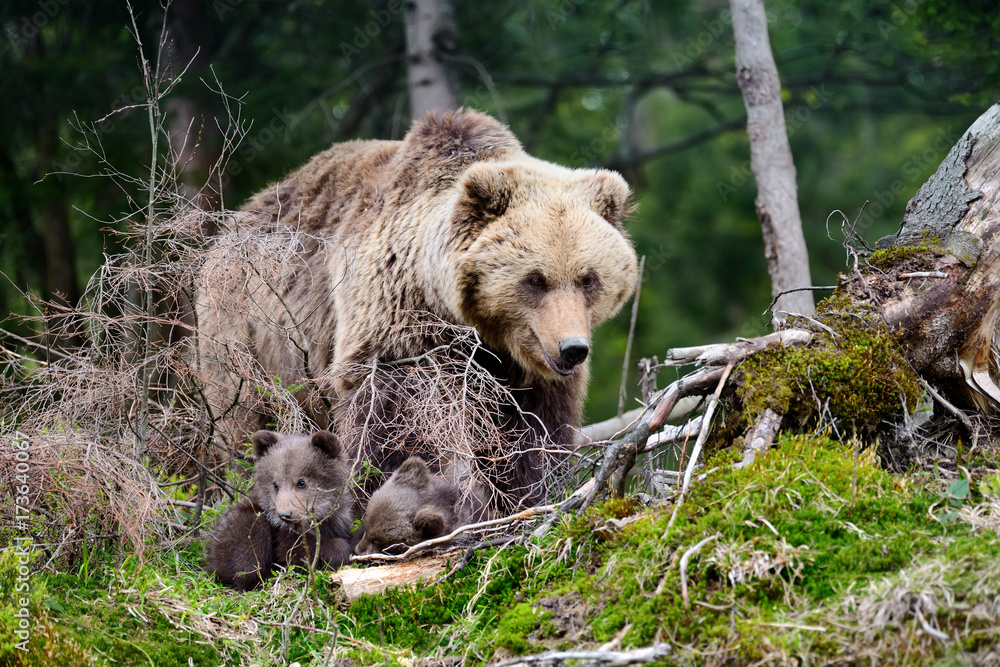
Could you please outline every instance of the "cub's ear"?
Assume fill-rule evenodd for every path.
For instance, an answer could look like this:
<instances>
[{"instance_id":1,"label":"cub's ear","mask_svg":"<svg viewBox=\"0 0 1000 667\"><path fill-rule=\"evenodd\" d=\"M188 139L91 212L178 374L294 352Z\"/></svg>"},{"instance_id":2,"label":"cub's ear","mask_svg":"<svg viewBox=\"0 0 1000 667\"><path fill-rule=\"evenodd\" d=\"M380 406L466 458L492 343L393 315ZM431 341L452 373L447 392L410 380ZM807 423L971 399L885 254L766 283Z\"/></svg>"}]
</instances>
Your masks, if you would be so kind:
<instances>
[{"instance_id":1,"label":"cub's ear","mask_svg":"<svg viewBox=\"0 0 1000 667\"><path fill-rule=\"evenodd\" d=\"M629 200L631 194L628 186L624 179L617 173L609 170L598 170L585 177L583 183L593 210L619 230L623 230L623 222L634 210L634 206Z\"/></svg>"},{"instance_id":2,"label":"cub's ear","mask_svg":"<svg viewBox=\"0 0 1000 667\"><path fill-rule=\"evenodd\" d=\"M444 534L444 528L445 522L443 514L436 510L427 507L419 509L414 517L413 524L415 529L421 536L425 540L435 538Z\"/></svg>"},{"instance_id":3,"label":"cub's ear","mask_svg":"<svg viewBox=\"0 0 1000 667\"><path fill-rule=\"evenodd\" d=\"M516 183L513 166L501 166L495 163L475 163L465 172L460 181L460 197L455 209L454 222L463 235L474 238L487 224L504 215L510 205Z\"/></svg>"},{"instance_id":4,"label":"cub's ear","mask_svg":"<svg viewBox=\"0 0 1000 667\"><path fill-rule=\"evenodd\" d=\"M274 431L266 430L261 430L256 432L251 436L250 440L254 447L254 454L257 460L261 460L269 449L278 442L280 435Z\"/></svg>"},{"instance_id":5,"label":"cub's ear","mask_svg":"<svg viewBox=\"0 0 1000 667\"><path fill-rule=\"evenodd\" d=\"M407 459L393 474L391 479L394 483L417 489L425 489L430 485L431 479L431 475L426 463L423 459L414 456Z\"/></svg>"},{"instance_id":6,"label":"cub's ear","mask_svg":"<svg viewBox=\"0 0 1000 667\"><path fill-rule=\"evenodd\" d=\"M325 452L330 458L335 458L339 457L342 451L341 445L337 436L329 431L318 431L311 437L311 445Z\"/></svg>"}]
</instances>

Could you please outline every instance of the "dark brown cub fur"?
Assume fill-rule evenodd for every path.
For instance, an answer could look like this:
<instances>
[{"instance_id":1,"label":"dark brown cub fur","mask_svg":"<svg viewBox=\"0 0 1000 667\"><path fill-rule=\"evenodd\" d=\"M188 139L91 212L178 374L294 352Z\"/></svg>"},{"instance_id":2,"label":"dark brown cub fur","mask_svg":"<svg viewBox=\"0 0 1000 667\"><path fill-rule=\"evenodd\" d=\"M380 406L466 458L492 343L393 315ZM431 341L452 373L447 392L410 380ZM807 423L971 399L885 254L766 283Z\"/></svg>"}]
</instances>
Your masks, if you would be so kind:
<instances>
[{"instance_id":1,"label":"dark brown cub fur","mask_svg":"<svg viewBox=\"0 0 1000 667\"><path fill-rule=\"evenodd\" d=\"M395 471L388 481L375 492L368 503L362 526L359 532L360 540L355 550L358 554L376 553L394 547L412 546L422 541L450 533L459 523L463 514L478 513L478 507L460 508L460 491L455 483L444 476L431 474L425 461L418 457L410 457Z\"/></svg>"},{"instance_id":2,"label":"dark brown cub fur","mask_svg":"<svg viewBox=\"0 0 1000 667\"><path fill-rule=\"evenodd\" d=\"M214 574L219 582L245 591L255 588L271 576L274 566L305 565L318 555L319 567L337 568L349 559L352 497L345 487L349 469L339 441L334 434L324 431L311 435L288 435L262 430L251 437L257 461L253 484L249 496L240 500L224 513L215 529L206 538L207 558L206 569Z\"/></svg>"}]
</instances>

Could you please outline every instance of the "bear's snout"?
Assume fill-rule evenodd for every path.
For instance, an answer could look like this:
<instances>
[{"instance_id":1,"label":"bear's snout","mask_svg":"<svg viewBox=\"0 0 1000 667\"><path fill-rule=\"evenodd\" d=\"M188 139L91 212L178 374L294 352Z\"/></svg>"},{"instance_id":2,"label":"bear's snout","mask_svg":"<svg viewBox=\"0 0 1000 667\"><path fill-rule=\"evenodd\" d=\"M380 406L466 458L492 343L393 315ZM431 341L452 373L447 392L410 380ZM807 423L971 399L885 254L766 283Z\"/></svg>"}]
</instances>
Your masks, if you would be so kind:
<instances>
[{"instance_id":1,"label":"bear's snout","mask_svg":"<svg viewBox=\"0 0 1000 667\"><path fill-rule=\"evenodd\" d=\"M589 344L585 338L578 336L571 336L560 341L558 345L559 353L562 361L566 366L573 367L583 362L587 357L589 353Z\"/></svg>"}]
</instances>

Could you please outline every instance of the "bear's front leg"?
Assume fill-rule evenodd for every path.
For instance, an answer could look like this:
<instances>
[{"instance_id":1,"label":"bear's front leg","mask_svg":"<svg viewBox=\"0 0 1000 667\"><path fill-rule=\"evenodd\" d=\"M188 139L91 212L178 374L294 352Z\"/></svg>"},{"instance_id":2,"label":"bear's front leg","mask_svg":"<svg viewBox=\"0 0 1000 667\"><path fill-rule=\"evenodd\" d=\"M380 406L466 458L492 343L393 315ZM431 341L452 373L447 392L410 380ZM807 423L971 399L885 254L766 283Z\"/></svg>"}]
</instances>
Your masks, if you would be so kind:
<instances>
[{"instance_id":1,"label":"bear's front leg","mask_svg":"<svg viewBox=\"0 0 1000 667\"><path fill-rule=\"evenodd\" d=\"M206 541L207 551L207 570L213 573L219 582L242 591L253 590L271 576L274 559L274 549L271 525L248 498L243 498L224 513L217 526L209 535Z\"/></svg>"}]
</instances>

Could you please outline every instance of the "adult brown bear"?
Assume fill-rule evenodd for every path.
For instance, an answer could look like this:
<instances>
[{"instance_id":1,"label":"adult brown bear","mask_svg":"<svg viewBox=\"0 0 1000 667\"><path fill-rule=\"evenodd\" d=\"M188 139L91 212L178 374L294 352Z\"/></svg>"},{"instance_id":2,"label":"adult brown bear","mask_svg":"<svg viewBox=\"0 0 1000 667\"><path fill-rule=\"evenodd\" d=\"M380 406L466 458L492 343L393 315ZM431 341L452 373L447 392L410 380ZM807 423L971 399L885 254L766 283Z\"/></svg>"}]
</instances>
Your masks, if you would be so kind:
<instances>
[{"instance_id":1,"label":"adult brown bear","mask_svg":"<svg viewBox=\"0 0 1000 667\"><path fill-rule=\"evenodd\" d=\"M199 330L198 357L209 401L223 434L237 441L264 424L270 393L248 375L302 387L296 397L319 427L331 427L345 438L346 447L388 474L415 452L434 464L436 443L398 442L389 431L369 433L361 440L346 436L345 420L368 420L375 412L389 424L406 408L407 396L387 392L358 401L359 392L372 390L365 370L374 362L412 358L441 343L440 335L413 335L415 320L440 333L440 321L476 328L484 344L475 359L509 390L513 405L497 407L493 423L514 436L503 464L486 472L491 484L515 505L540 499L536 485L545 474L536 445L541 442L570 443L579 422L587 384L591 328L615 314L635 288L637 258L622 225L630 210L628 185L616 172L565 168L527 155L507 127L478 112L464 110L419 120L402 141L356 141L335 145L251 199L208 255L196 299ZM330 420L330 407L352 399L368 413ZM249 257L246 248L271 248ZM259 268L271 261L270 273Z\"/></svg>"}]
</instances>

